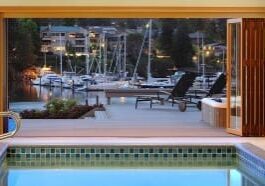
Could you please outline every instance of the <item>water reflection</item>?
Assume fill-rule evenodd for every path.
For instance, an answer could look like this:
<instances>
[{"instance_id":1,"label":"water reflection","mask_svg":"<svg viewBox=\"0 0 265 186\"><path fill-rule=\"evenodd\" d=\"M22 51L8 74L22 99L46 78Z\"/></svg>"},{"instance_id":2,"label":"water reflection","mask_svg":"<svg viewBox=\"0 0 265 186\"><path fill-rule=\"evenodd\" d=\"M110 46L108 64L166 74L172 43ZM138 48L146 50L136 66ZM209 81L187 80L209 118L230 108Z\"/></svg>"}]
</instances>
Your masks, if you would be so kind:
<instances>
[{"instance_id":1,"label":"water reflection","mask_svg":"<svg viewBox=\"0 0 265 186\"><path fill-rule=\"evenodd\" d=\"M11 110L17 111L21 111L25 109L43 109L43 106L50 100L54 98L70 99L74 99L80 104L85 104L87 100L88 104L95 104L96 102L96 96L97 96L101 97L100 102L103 102L104 93L102 92L81 92L73 91L72 89L68 89L57 87L40 86L36 85L32 85L26 82L23 82L19 84L13 84L13 87L10 87L9 95L9 99L10 103L9 106Z\"/></svg>"}]
</instances>

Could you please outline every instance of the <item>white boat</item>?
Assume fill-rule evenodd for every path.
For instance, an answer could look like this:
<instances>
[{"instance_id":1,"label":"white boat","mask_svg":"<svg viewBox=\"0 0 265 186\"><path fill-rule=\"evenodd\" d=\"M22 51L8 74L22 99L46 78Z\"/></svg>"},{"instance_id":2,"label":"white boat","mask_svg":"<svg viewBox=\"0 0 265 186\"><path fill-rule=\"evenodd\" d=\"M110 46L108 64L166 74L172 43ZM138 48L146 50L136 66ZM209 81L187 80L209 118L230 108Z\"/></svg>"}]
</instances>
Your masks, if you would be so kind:
<instances>
[{"instance_id":1,"label":"white boat","mask_svg":"<svg viewBox=\"0 0 265 186\"><path fill-rule=\"evenodd\" d=\"M58 75L54 73L48 73L46 74L41 76L34 80L31 80L32 84L35 85L39 85L46 86L44 85L54 86L54 82L57 81L61 81L61 77Z\"/></svg>"},{"instance_id":2,"label":"white boat","mask_svg":"<svg viewBox=\"0 0 265 186\"><path fill-rule=\"evenodd\" d=\"M89 84L88 86L84 85L83 87L77 88L76 87L76 91L84 91L99 90L112 89L116 89L128 87L129 84L128 81L107 81L109 82L104 82L93 84Z\"/></svg>"},{"instance_id":3,"label":"white boat","mask_svg":"<svg viewBox=\"0 0 265 186\"><path fill-rule=\"evenodd\" d=\"M195 82L194 80L193 86L198 88L199 87L207 88L211 87L216 80L219 76L221 73L219 72L217 73L212 75L202 76L204 75L196 77Z\"/></svg>"},{"instance_id":4,"label":"white boat","mask_svg":"<svg viewBox=\"0 0 265 186\"><path fill-rule=\"evenodd\" d=\"M81 75L80 78L83 82L92 81L93 81L93 80L92 76L88 75Z\"/></svg>"},{"instance_id":5,"label":"white boat","mask_svg":"<svg viewBox=\"0 0 265 186\"><path fill-rule=\"evenodd\" d=\"M152 78L151 82L149 79L149 82L143 83L140 84L140 87L143 88L170 88L174 87L175 84L171 82L171 79L169 78Z\"/></svg>"},{"instance_id":6,"label":"white boat","mask_svg":"<svg viewBox=\"0 0 265 186\"><path fill-rule=\"evenodd\" d=\"M56 81L61 80L61 76L56 74L55 72L51 71L52 70L48 67L44 66L43 68L40 68L40 70L38 78L37 78L33 80L31 80L31 83L34 85L48 85L53 86L54 81Z\"/></svg>"},{"instance_id":7,"label":"white boat","mask_svg":"<svg viewBox=\"0 0 265 186\"><path fill-rule=\"evenodd\" d=\"M62 87L65 88L80 87L84 85L84 81L82 80L81 76L77 76L75 72L63 72L63 75L61 79L59 80L54 81L54 86Z\"/></svg>"}]
</instances>

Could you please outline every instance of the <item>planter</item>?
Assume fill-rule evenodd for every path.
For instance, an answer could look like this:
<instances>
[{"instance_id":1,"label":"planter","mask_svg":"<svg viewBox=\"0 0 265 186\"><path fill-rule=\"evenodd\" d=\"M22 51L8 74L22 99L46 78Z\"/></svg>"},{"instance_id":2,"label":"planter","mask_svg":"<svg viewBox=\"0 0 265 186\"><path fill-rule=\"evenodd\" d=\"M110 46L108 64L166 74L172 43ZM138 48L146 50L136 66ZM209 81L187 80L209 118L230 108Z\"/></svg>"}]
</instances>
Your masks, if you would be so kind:
<instances>
[{"instance_id":1,"label":"planter","mask_svg":"<svg viewBox=\"0 0 265 186\"><path fill-rule=\"evenodd\" d=\"M20 113L22 119L77 119L87 117L92 117L94 116L94 112L99 110L103 110L106 109L102 106L104 105L95 105L91 106L85 105L78 105L76 106L75 106L66 111L60 112L55 112L51 113L46 110L41 111L37 110L26 110Z\"/></svg>"}]
</instances>

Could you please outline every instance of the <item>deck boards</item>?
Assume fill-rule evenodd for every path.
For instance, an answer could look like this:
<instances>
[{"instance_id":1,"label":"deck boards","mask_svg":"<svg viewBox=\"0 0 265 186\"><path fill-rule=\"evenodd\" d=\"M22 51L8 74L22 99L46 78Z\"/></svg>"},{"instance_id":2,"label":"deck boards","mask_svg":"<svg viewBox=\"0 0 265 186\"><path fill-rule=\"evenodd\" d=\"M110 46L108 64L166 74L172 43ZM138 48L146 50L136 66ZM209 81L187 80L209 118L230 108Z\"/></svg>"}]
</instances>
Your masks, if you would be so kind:
<instances>
[{"instance_id":1,"label":"deck boards","mask_svg":"<svg viewBox=\"0 0 265 186\"><path fill-rule=\"evenodd\" d=\"M169 103L164 105L154 105L153 109L150 109L148 103L140 103L138 110L134 109L135 98L113 98L113 102L112 105L106 105L106 113L97 113L98 118L89 118L73 120L63 120L59 119L53 120L23 120L21 128L16 136L19 137L60 137L64 136L71 137L103 137L101 136L110 137L168 137L213 136L217 136L221 137L226 136L233 136L224 132L224 129L212 127L202 122L201 117L201 113L195 108L188 108L186 112L180 112L175 104L173 108Z\"/></svg>"}]
</instances>

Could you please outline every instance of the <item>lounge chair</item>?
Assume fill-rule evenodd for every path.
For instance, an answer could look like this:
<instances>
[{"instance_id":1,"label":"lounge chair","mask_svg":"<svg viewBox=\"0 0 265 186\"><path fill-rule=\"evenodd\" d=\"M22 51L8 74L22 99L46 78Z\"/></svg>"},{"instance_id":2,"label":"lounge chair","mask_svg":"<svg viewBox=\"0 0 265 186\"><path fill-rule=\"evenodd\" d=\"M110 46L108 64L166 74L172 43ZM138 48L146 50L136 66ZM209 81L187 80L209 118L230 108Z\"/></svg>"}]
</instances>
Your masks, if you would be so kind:
<instances>
[{"instance_id":1,"label":"lounge chair","mask_svg":"<svg viewBox=\"0 0 265 186\"><path fill-rule=\"evenodd\" d=\"M181 101L186 98L185 97L188 90L193 84L194 81L196 77L196 74L192 73L185 73L185 74L181 76L181 77L171 92L162 91L158 91L156 95L140 95L136 96L135 110L136 109L137 109L139 101L140 102L150 102L150 108L152 108L153 104L159 102L157 103L163 104L165 100L163 97L160 96L164 95L168 95L168 96L167 100L171 100L172 106L179 101Z\"/></svg>"},{"instance_id":2,"label":"lounge chair","mask_svg":"<svg viewBox=\"0 0 265 186\"><path fill-rule=\"evenodd\" d=\"M212 97L215 95L220 94L221 96L225 95L223 91L226 85L226 77L223 73L218 76L211 88L207 90L203 89L193 89L189 90L187 94L183 100L179 102L179 109L184 112L186 109L187 105L196 105L199 110L201 110L201 99L204 98L208 97Z\"/></svg>"}]
</instances>

